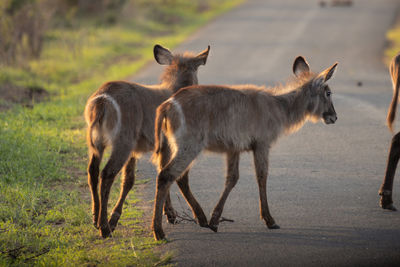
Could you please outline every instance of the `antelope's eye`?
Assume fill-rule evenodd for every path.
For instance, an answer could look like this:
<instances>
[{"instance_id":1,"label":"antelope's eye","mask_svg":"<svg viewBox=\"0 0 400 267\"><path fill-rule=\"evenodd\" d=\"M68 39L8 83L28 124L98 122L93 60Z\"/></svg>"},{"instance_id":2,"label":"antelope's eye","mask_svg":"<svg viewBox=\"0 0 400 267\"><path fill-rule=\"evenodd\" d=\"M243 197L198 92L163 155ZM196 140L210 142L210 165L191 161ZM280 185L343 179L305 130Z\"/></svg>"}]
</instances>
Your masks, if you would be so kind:
<instances>
[{"instance_id":1,"label":"antelope's eye","mask_svg":"<svg viewBox=\"0 0 400 267\"><path fill-rule=\"evenodd\" d=\"M328 97L331 95L331 91L327 91L326 94L327 98Z\"/></svg>"}]
</instances>

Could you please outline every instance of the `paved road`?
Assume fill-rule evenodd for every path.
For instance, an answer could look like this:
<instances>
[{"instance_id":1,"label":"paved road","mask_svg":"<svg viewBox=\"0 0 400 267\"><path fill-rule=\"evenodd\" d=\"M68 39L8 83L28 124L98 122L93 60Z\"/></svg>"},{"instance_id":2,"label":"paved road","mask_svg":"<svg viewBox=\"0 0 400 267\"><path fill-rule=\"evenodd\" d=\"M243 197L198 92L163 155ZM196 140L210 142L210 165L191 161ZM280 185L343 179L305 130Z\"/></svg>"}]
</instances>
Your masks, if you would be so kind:
<instances>
[{"instance_id":1,"label":"paved road","mask_svg":"<svg viewBox=\"0 0 400 267\"><path fill-rule=\"evenodd\" d=\"M321 70L338 60L339 64L337 74L330 83L338 119L335 125L308 124L296 134L281 138L273 148L270 157L270 174L268 182L268 196L271 212L281 229L269 231L259 216L258 195L251 154L243 154L241 158L240 179L227 201L223 216L234 219L235 223L225 222L220 225L218 234L188 222L172 226L164 223L164 229L170 242L163 248L175 251L174 261L180 266L321 266L366 265L377 266L400 263L400 212L387 212L378 207L378 189L384 173L387 151L391 135L385 127L385 119L392 92L388 72L381 59L385 43L385 32L393 22L400 3L395 0L358 0L350 7L320 7L317 0L249 0L241 6L217 19L203 28L176 50L200 51L210 44L211 51L207 65L199 70L200 82L206 84L272 84L285 81L289 76L294 58L298 55L305 56L313 70ZM223 155L203 154L197 161L191 172L191 187L206 213L210 214L223 189L225 168ZM145 195L149 200L154 196L155 176L154 168L147 162L142 160L138 168L139 177L153 177ZM151 65L135 77L135 81L150 82L156 81L161 69L158 65ZM186 211L187 205L178 199L177 186L173 185L173 202L178 211ZM400 207L400 178L395 181L395 202ZM360 80L363 86L356 86Z\"/></svg>"}]
</instances>

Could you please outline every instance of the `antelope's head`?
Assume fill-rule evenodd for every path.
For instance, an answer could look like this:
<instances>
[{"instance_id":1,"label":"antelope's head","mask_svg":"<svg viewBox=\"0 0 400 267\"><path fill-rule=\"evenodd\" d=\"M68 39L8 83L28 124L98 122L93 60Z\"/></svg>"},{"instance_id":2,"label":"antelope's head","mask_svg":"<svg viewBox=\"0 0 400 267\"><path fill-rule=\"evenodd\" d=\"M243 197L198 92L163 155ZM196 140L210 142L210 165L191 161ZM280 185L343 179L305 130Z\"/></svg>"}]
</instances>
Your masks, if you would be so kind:
<instances>
[{"instance_id":1,"label":"antelope's head","mask_svg":"<svg viewBox=\"0 0 400 267\"><path fill-rule=\"evenodd\" d=\"M163 83L167 84L170 89L175 92L181 88L184 87L198 84L197 72L199 65L205 65L206 63L210 48L210 46L205 50L196 55L188 52L184 53L183 55L179 54L173 55L168 49L163 47L159 45L155 45L154 50L154 56L157 62L162 65L168 65L163 74L161 79Z\"/></svg>"},{"instance_id":2,"label":"antelope's head","mask_svg":"<svg viewBox=\"0 0 400 267\"><path fill-rule=\"evenodd\" d=\"M327 80L331 79L336 69L338 63L334 64L330 67L318 74L311 73L309 65L303 57L300 56L296 58L293 67L293 71L296 76L301 79L306 79L307 81L303 86L307 92L309 97L311 97L308 108L309 115L314 122L321 119L327 124L331 124L335 123L337 119L337 115L334 108L332 98L332 92L330 88L327 84Z\"/></svg>"}]
</instances>

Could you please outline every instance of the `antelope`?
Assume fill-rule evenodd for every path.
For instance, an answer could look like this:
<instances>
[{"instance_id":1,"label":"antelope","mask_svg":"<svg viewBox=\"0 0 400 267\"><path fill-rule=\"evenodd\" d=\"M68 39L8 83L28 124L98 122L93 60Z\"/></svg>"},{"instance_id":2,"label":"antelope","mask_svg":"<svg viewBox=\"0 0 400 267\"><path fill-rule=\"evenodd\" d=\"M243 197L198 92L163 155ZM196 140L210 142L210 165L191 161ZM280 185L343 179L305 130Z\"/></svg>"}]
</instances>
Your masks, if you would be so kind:
<instances>
[{"instance_id":1,"label":"antelope","mask_svg":"<svg viewBox=\"0 0 400 267\"><path fill-rule=\"evenodd\" d=\"M380 200L380 206L384 209L395 211L397 210L393 205L392 195L393 183L396 170L400 155L400 132L398 132L392 139L387 162L386 173L382 184L379 190ZM393 88L393 95L391 103L388 111L387 120L387 125L391 132L393 132L393 122L395 118L398 100L399 96L400 78L400 53L391 60L390 69L389 67Z\"/></svg>"},{"instance_id":2,"label":"antelope","mask_svg":"<svg viewBox=\"0 0 400 267\"><path fill-rule=\"evenodd\" d=\"M239 154L244 151L252 151L254 156L255 169L259 190L261 217L270 229L279 229L269 211L266 192L266 185L268 170L268 158L270 147L280 135L297 131L308 120L315 122L321 119L327 124L333 124L338 119L331 98L331 91L327 83L336 70L337 63L318 74L312 73L307 62L303 57L299 56L294 60L293 69L296 79L282 88L265 88L252 85L238 86L191 86L182 89L158 107L156 113L154 162L158 163L160 171L157 177L157 181L152 223L153 237L157 240L165 238L161 220L163 203L165 202L170 186L175 180L179 181L182 174L188 172L193 161L203 149L214 152L225 153L227 157L227 173L224 191L214 209L207 227L216 232L226 199L239 178ZM163 153L166 145L170 147L172 155ZM168 162L164 167L164 157L170 158ZM198 210L191 208L196 217Z\"/></svg>"},{"instance_id":3,"label":"antelope","mask_svg":"<svg viewBox=\"0 0 400 267\"><path fill-rule=\"evenodd\" d=\"M122 213L122 207L126 197L133 186L135 181L135 170L136 162L142 153L150 151L154 148L154 125L156 107L182 87L198 84L197 73L199 65L205 65L210 47L197 55L189 53L174 55L166 48L159 45L154 45L154 59L161 65L167 65L161 77L161 84L153 85L145 85L123 81L113 81L105 83L88 99L85 109L85 118L87 125L87 143L89 152L88 175L88 183L91 191L92 203L93 223L100 231L101 236L107 238L115 228ZM112 211L111 218L107 222L107 205L111 186L116 176L122 168L122 180L119 198ZM99 185L99 168L105 147L112 147L111 155L101 172ZM170 222L174 222L176 215L168 198L165 208L165 212ZM186 174L183 180L188 179ZM179 184L182 188L186 185Z\"/></svg>"}]
</instances>

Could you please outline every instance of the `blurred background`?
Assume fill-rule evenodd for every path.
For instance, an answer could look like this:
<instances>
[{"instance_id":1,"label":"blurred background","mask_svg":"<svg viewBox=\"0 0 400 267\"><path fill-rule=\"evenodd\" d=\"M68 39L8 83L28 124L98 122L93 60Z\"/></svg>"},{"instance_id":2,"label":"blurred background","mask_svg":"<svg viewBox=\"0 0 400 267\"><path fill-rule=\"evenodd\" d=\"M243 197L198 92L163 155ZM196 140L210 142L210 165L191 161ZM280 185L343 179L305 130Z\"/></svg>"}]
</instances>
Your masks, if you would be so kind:
<instances>
[{"instance_id":1,"label":"blurred background","mask_svg":"<svg viewBox=\"0 0 400 267\"><path fill-rule=\"evenodd\" d=\"M217 1L205 0L186 1L180 0L41 0L5 0L0 2L0 96L0 109L9 109L14 102L32 106L33 101L40 101L49 94L65 94L71 84L76 84L100 72L113 73L122 71L115 65L137 65L129 71L130 75L152 57L152 45L158 42L171 47L179 43L191 31L215 15L240 2L221 0ZM124 73L120 73L117 78L123 78Z\"/></svg>"}]
</instances>

